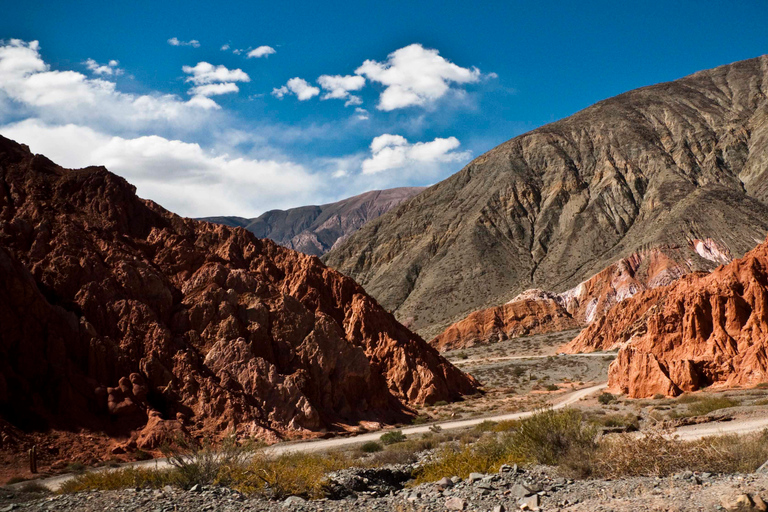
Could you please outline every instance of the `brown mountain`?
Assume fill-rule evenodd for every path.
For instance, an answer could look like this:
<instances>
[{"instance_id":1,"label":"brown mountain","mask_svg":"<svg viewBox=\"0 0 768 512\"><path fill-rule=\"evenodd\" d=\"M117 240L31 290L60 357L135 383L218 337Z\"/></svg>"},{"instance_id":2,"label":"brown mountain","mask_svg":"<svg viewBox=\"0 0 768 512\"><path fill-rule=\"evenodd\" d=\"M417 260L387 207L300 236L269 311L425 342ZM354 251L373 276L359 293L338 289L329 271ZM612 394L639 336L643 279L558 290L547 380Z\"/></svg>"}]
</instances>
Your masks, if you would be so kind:
<instances>
[{"instance_id":1,"label":"brown mountain","mask_svg":"<svg viewBox=\"0 0 768 512\"><path fill-rule=\"evenodd\" d=\"M609 369L609 386L632 397L649 397L656 394L675 395L713 385L718 386L754 385L768 381L768 243L763 243L743 257L708 274L693 274L682 278L670 285L641 293L622 302L584 331L563 349L567 352L619 349L618 356Z\"/></svg>"},{"instance_id":2,"label":"brown mountain","mask_svg":"<svg viewBox=\"0 0 768 512\"><path fill-rule=\"evenodd\" d=\"M432 337L472 311L505 303L526 289L535 288L559 293L572 288L621 259L646 249L664 246L678 246L696 266L713 266L691 247L689 241L712 239L734 256L740 256L766 236L768 218L768 55L694 74L676 81L643 88L600 102L572 116L510 140L472 161L463 170L367 224L324 258L328 264L360 282L383 305L423 335Z\"/></svg>"},{"instance_id":3,"label":"brown mountain","mask_svg":"<svg viewBox=\"0 0 768 512\"><path fill-rule=\"evenodd\" d=\"M68 171L0 136L0 418L21 429L86 429L128 439L126 448L154 449L167 433L215 434L234 427L241 433L270 437L344 428L364 421L391 422L409 418L412 405L452 399L474 392L478 383L452 366L420 338L401 325L352 280L324 266L316 257L302 255L240 229L182 218L136 196L134 187L100 166Z\"/></svg>"},{"instance_id":4,"label":"brown mountain","mask_svg":"<svg viewBox=\"0 0 768 512\"><path fill-rule=\"evenodd\" d=\"M333 203L316 206L306 206L284 210L271 210L255 218L229 217L211 217L200 219L233 227L243 227L260 238L268 238L286 247L311 255L321 256L342 242L369 221L379 217L405 200L424 190L424 187L403 187L390 189L371 191Z\"/></svg>"}]
</instances>

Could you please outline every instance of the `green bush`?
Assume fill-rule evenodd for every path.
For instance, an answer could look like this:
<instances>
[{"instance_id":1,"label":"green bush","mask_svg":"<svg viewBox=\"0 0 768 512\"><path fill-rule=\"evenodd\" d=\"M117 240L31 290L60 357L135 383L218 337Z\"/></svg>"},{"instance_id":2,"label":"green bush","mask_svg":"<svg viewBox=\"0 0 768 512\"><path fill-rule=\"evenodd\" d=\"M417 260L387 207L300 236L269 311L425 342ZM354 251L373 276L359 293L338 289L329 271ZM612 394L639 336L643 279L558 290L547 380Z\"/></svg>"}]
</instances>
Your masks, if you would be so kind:
<instances>
[{"instance_id":1,"label":"green bush","mask_svg":"<svg viewBox=\"0 0 768 512\"><path fill-rule=\"evenodd\" d=\"M373 453L381 451L383 449L382 445L375 441L369 441L363 444L362 444L360 448L362 452L367 453Z\"/></svg>"},{"instance_id":2,"label":"green bush","mask_svg":"<svg viewBox=\"0 0 768 512\"><path fill-rule=\"evenodd\" d=\"M380 437L380 441L385 445L390 445L402 442L406 440L406 436L399 429L394 431L388 432L384 434Z\"/></svg>"},{"instance_id":3,"label":"green bush","mask_svg":"<svg viewBox=\"0 0 768 512\"><path fill-rule=\"evenodd\" d=\"M559 386L555 384L549 384L544 388L548 391L557 391L559 390Z\"/></svg>"},{"instance_id":4,"label":"green bush","mask_svg":"<svg viewBox=\"0 0 768 512\"><path fill-rule=\"evenodd\" d=\"M605 405L609 404L615 400L615 396L614 395L610 393L604 392L605 393L601 393L598 397L598 402L603 405Z\"/></svg>"}]
</instances>

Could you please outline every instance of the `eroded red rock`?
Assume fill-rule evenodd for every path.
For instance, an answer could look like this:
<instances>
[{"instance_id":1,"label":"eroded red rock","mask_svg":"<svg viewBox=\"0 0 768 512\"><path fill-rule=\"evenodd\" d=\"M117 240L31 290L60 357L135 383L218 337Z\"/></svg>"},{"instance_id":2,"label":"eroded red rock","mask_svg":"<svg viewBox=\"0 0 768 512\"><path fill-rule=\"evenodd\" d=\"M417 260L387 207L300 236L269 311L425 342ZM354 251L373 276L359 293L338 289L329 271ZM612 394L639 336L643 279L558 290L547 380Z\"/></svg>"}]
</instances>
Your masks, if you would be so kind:
<instances>
[{"instance_id":1,"label":"eroded red rock","mask_svg":"<svg viewBox=\"0 0 768 512\"><path fill-rule=\"evenodd\" d=\"M462 320L453 324L429 343L442 351L467 347L514 337L560 331L585 326L600 318L615 305L642 291L666 285L698 268L703 268L707 262L692 261L693 252L704 254L711 261L719 261L728 253L712 240L704 241L695 240L685 249L666 246L636 252L627 258L621 259L573 288L559 294L533 289L522 293L506 304L474 312Z\"/></svg>"},{"instance_id":2,"label":"eroded red rock","mask_svg":"<svg viewBox=\"0 0 768 512\"><path fill-rule=\"evenodd\" d=\"M56 427L89 429L121 435L138 432L137 443L150 448L174 430L188 429L193 435L218 434L228 429L265 437L340 428L364 421L390 422L408 419L411 405L452 399L475 392L477 383L444 360L438 353L388 314L352 280L325 267L317 258L296 253L242 230L181 218L148 201L138 199L133 186L101 167L67 171L22 146L0 137L0 416L23 429Z\"/></svg>"},{"instance_id":3,"label":"eroded red rock","mask_svg":"<svg viewBox=\"0 0 768 512\"><path fill-rule=\"evenodd\" d=\"M568 352L619 349L618 356L609 371L609 386L615 390L626 393L632 397L647 397L655 394L674 395L708 386L726 387L752 385L768 381L768 243L763 243L744 256L707 274L697 273L686 276L668 286L644 292L622 302L586 329L563 349Z\"/></svg>"}]
</instances>

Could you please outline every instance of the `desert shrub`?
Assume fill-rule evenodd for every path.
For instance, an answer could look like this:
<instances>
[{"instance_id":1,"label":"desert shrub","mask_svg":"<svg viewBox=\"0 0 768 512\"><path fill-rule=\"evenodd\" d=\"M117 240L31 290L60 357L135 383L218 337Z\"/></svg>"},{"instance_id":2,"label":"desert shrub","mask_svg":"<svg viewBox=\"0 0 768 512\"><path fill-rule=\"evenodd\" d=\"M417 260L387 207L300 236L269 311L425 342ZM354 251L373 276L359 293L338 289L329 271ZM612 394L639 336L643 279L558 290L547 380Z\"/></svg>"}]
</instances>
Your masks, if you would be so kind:
<instances>
[{"instance_id":1,"label":"desert shrub","mask_svg":"<svg viewBox=\"0 0 768 512\"><path fill-rule=\"evenodd\" d=\"M439 407L448 405L448 402L444 400L439 400L441 401L437 401L433 404L435 407Z\"/></svg>"},{"instance_id":2,"label":"desert shrub","mask_svg":"<svg viewBox=\"0 0 768 512\"><path fill-rule=\"evenodd\" d=\"M605 405L609 404L615 400L615 396L613 394L606 392L602 393L598 396L598 402L603 405Z\"/></svg>"},{"instance_id":3,"label":"desert shrub","mask_svg":"<svg viewBox=\"0 0 768 512\"><path fill-rule=\"evenodd\" d=\"M627 427L636 430L639 426L639 421L636 415L629 413L624 415L618 414L604 414L590 418L590 421L596 425L609 428L622 427Z\"/></svg>"},{"instance_id":4,"label":"desert shrub","mask_svg":"<svg viewBox=\"0 0 768 512\"><path fill-rule=\"evenodd\" d=\"M594 450L596 430L593 426L584 422L581 412L570 409L560 411L546 410L518 422L506 422L503 426L504 430L500 430L501 423L492 428L498 432L488 433L474 443L468 442L457 444L450 444L440 447L430 460L417 473L417 483L436 480L446 476L458 475L464 479L470 472L491 472L497 470L502 463L525 463L555 465L573 452L587 452Z\"/></svg>"},{"instance_id":5,"label":"desert shrub","mask_svg":"<svg viewBox=\"0 0 768 512\"><path fill-rule=\"evenodd\" d=\"M467 478L471 472L488 472L495 471L502 462L506 451L502 443L496 435L488 435L473 444L447 444L439 448L432 458L417 471L416 478L416 484L438 480L443 477L450 477L456 475L462 478Z\"/></svg>"},{"instance_id":6,"label":"desert shrub","mask_svg":"<svg viewBox=\"0 0 768 512\"><path fill-rule=\"evenodd\" d=\"M615 478L627 476L667 476L684 470L716 473L727 472L752 472L768 459L768 431L744 436L721 436L692 441L684 441L666 436L662 432L654 431L640 437L630 436L616 436L602 440L591 461L591 476L606 478Z\"/></svg>"},{"instance_id":7,"label":"desert shrub","mask_svg":"<svg viewBox=\"0 0 768 512\"><path fill-rule=\"evenodd\" d=\"M414 418L413 417L412 424L415 425L424 424L429 422L430 420L429 416L423 415L419 415Z\"/></svg>"},{"instance_id":8,"label":"desert shrub","mask_svg":"<svg viewBox=\"0 0 768 512\"><path fill-rule=\"evenodd\" d=\"M559 386L555 384L550 384L545 387L545 389L548 391L557 391L559 390Z\"/></svg>"},{"instance_id":9,"label":"desert shrub","mask_svg":"<svg viewBox=\"0 0 768 512\"><path fill-rule=\"evenodd\" d=\"M536 414L519 422L518 426L511 431L509 442L511 446L511 459L522 462L528 462L549 465L554 465L571 450L592 449L596 432L594 427L584 422L582 413L574 409L565 409L560 411L548 410Z\"/></svg>"},{"instance_id":10,"label":"desert shrub","mask_svg":"<svg viewBox=\"0 0 768 512\"><path fill-rule=\"evenodd\" d=\"M653 399L656 400L660 400L665 398L665 395L664 395L660 393L657 393L653 395Z\"/></svg>"},{"instance_id":11,"label":"desert shrub","mask_svg":"<svg viewBox=\"0 0 768 512\"><path fill-rule=\"evenodd\" d=\"M498 424L497 422L489 420L485 420L479 424L475 425L474 429L479 432L494 432Z\"/></svg>"},{"instance_id":12,"label":"desert shrub","mask_svg":"<svg viewBox=\"0 0 768 512\"><path fill-rule=\"evenodd\" d=\"M251 455L249 447L240 445L233 433L224 438L219 446L215 447L207 440L199 444L194 444L184 438L177 439L174 448L163 447L163 452L166 456L170 465L174 468L173 472L176 484L183 488L189 488L197 484L202 485L209 485L215 482L227 485L226 475L237 469L245 467Z\"/></svg>"},{"instance_id":13,"label":"desert shrub","mask_svg":"<svg viewBox=\"0 0 768 512\"><path fill-rule=\"evenodd\" d=\"M399 430L393 430L395 431L388 432L384 434L380 437L380 441L385 445L389 445L398 443L406 441L406 436Z\"/></svg>"},{"instance_id":14,"label":"desert shrub","mask_svg":"<svg viewBox=\"0 0 768 512\"><path fill-rule=\"evenodd\" d=\"M322 454L291 453L272 458L258 452L246 468L237 468L231 471L227 478L232 482L230 486L244 493L251 494L259 494L272 498L280 499L293 495L309 499L320 498L324 495L323 491L327 474L348 467L350 462L348 457L338 453Z\"/></svg>"},{"instance_id":15,"label":"desert shrub","mask_svg":"<svg viewBox=\"0 0 768 512\"><path fill-rule=\"evenodd\" d=\"M682 412L678 412L672 415L677 418L686 417L701 416L720 409L737 406L739 402L724 396L710 396L702 395L684 394L677 399L678 403L689 405L686 410Z\"/></svg>"},{"instance_id":16,"label":"desert shrub","mask_svg":"<svg viewBox=\"0 0 768 512\"><path fill-rule=\"evenodd\" d=\"M383 448L381 444L375 441L369 441L363 444L362 444L360 448L363 453L373 453L381 451Z\"/></svg>"},{"instance_id":17,"label":"desert shrub","mask_svg":"<svg viewBox=\"0 0 768 512\"><path fill-rule=\"evenodd\" d=\"M59 491L63 493L70 493L93 490L116 490L130 488L159 488L176 482L172 470L137 469L128 467L123 469L89 472L81 474L74 478L63 483Z\"/></svg>"},{"instance_id":18,"label":"desert shrub","mask_svg":"<svg viewBox=\"0 0 768 512\"><path fill-rule=\"evenodd\" d=\"M18 483L27 481L29 479L19 476L14 476L9 479L6 483L6 485L10 485Z\"/></svg>"}]
</instances>

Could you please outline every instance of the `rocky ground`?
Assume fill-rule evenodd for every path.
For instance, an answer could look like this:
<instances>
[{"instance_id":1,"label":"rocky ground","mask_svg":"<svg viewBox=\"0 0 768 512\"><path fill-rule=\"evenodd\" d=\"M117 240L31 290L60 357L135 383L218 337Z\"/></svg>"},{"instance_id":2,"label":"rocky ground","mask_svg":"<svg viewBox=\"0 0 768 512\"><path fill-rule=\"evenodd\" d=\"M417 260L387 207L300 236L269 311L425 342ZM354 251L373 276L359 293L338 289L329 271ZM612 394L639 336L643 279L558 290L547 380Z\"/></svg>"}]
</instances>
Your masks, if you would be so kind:
<instances>
[{"instance_id":1,"label":"rocky ground","mask_svg":"<svg viewBox=\"0 0 768 512\"><path fill-rule=\"evenodd\" d=\"M294 496L277 500L246 496L236 491L221 487L198 487L185 491L168 487L161 490L132 489L120 491L102 491L63 495L47 495L31 492L0 491L0 511L25 510L88 511L237 511L243 510L264 511L292 510L346 512L352 507L357 510L408 511L432 511L455 510L480 511L551 510L592 512L654 510L677 511L723 510L734 511L766 510L764 499L768 500L768 474L722 475L682 473L666 478L635 477L612 480L586 480L574 481L557 476L550 468L540 467L524 470L506 466L497 474L473 474L466 480L445 478L439 482L404 488L396 481L404 468L394 466L389 476L381 473L367 478L365 470L346 470L336 474L331 488L338 498L310 501Z\"/></svg>"}]
</instances>

